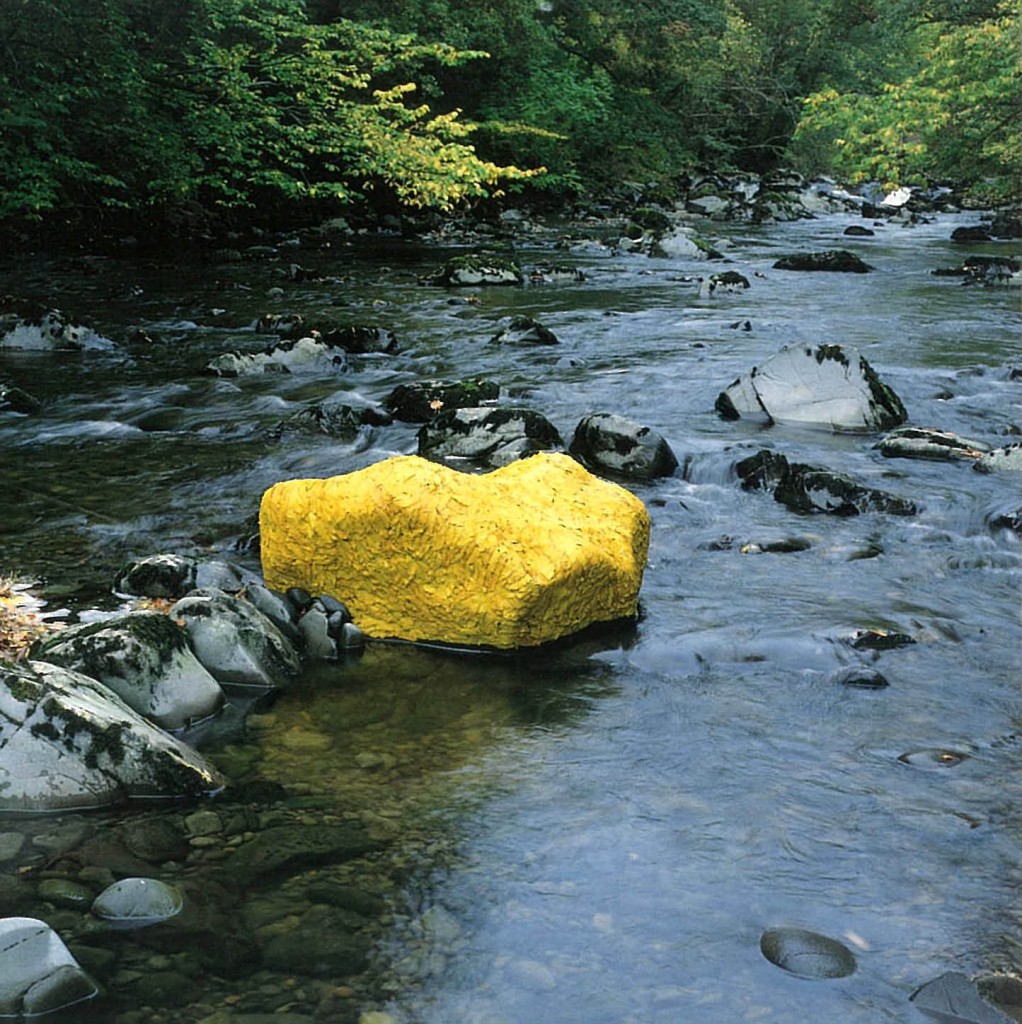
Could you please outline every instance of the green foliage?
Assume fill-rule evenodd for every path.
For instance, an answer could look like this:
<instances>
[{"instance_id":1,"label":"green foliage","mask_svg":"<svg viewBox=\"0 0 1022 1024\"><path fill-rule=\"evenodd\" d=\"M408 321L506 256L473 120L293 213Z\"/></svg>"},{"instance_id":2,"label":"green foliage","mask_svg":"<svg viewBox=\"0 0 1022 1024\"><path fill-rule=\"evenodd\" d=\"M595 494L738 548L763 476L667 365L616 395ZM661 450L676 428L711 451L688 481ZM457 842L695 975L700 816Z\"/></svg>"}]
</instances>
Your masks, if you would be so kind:
<instances>
[{"instance_id":1,"label":"green foliage","mask_svg":"<svg viewBox=\"0 0 1022 1024\"><path fill-rule=\"evenodd\" d=\"M319 26L309 22L302 0L172 0L166 8L139 0L84 0L74 5L52 0L8 0L0 10L0 37L6 58L0 64L0 219L32 219L59 208L167 208L195 201L207 206L248 207L266 200L355 199L384 189L408 206L448 209L467 198L493 194L502 181L523 179L534 173L480 159L468 138L474 127L460 120L457 111L439 114L415 98L414 72L427 67L452 68L484 55L344 21Z\"/></svg>"},{"instance_id":2,"label":"green foliage","mask_svg":"<svg viewBox=\"0 0 1022 1024\"><path fill-rule=\"evenodd\" d=\"M871 92L843 92L833 87L807 96L797 138L802 142L825 141L833 170L854 181L876 179L891 185L916 183L934 175L969 183L991 178L1002 183L1001 192L1018 191L1022 182L1022 121L1018 99L1022 93L1022 42L1017 9L1003 4L996 16L974 25L922 25L916 33L917 67L898 81L887 81Z\"/></svg>"}]
</instances>

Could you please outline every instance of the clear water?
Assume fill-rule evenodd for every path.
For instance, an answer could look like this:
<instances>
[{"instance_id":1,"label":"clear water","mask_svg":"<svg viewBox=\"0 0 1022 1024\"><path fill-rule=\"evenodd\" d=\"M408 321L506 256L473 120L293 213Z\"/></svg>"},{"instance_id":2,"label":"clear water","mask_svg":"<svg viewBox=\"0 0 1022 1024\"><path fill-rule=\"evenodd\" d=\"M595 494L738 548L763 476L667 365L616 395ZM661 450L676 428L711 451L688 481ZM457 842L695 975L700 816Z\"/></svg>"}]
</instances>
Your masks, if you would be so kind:
<instances>
[{"instance_id":1,"label":"clear water","mask_svg":"<svg viewBox=\"0 0 1022 1024\"><path fill-rule=\"evenodd\" d=\"M919 1019L907 996L946 969L971 973L1019 965L1022 729L1022 540L990 526L991 514L1022 505L1018 475L982 476L966 465L883 459L867 437L722 422L712 411L717 392L786 343L855 345L905 402L912 424L949 430L998 446L1019 429L1022 349L1018 290L980 291L928 273L964 258L948 236L975 215L956 215L912 228L880 227L874 239L843 238L844 217L762 228L728 227L730 265L753 281L747 293L701 301L691 277L721 267L629 256L563 254L540 242L515 254L524 265L555 257L587 271L584 283L476 290L477 304L416 282L450 251L396 244L284 253L279 259L208 265L113 261L88 266L5 260L4 290L46 296L117 340L143 325L158 341L91 355L0 354L0 372L46 401L40 416L0 419L0 485L9 500L0 534L0 568L40 577L52 604L108 605L111 576L127 557L165 550L230 557L266 486L286 477L334 475L415 449L415 427L400 424L367 432L353 443L292 433L272 442L267 433L289 413L337 392L379 401L397 384L425 377L493 376L508 400L542 411L566 437L586 412L620 412L662 432L685 467L675 477L633 488L651 509L654 533L635 629L531 656L494 659L375 644L356 662L312 667L300 685L231 736L208 739L209 751L236 779L264 778L387 828L396 881L363 1006L412 1024L655 1024L838 1020L853 1024ZM215 380L198 372L220 350L264 346L250 324L269 310L325 311L396 330L400 354L357 358L346 373ZM798 517L765 495L741 491L730 467L763 445L918 501L918 516ZM857 972L839 980L806 980L784 973L759 953L764 929L805 927L842 941L857 956ZM770 265L786 251L852 248L877 269L869 275L783 273ZM504 316L532 314L562 339L555 349L487 345ZM917 643L872 654L847 643L863 628L909 633ZM854 664L875 665L891 685L878 691L841 687L832 674ZM743 543L806 537L810 549L792 554L742 554ZM900 761L901 755L930 748L968 755L952 768ZM293 259L337 281L289 285L278 274ZM195 1002L217 1005L225 986L215 976L197 983ZM381 755L379 770L367 771L358 754Z\"/></svg>"}]
</instances>

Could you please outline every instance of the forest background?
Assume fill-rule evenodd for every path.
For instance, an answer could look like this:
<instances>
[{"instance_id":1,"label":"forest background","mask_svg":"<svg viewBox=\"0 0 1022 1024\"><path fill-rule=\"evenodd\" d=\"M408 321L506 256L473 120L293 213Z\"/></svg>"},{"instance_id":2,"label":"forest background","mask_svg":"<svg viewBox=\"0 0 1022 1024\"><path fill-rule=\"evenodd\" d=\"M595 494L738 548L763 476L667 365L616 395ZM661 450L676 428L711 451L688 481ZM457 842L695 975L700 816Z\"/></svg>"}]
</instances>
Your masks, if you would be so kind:
<instances>
[{"instance_id":1,"label":"forest background","mask_svg":"<svg viewBox=\"0 0 1022 1024\"><path fill-rule=\"evenodd\" d=\"M279 223L345 209L446 211L494 202L576 203L624 181L656 182L666 193L694 172L765 172L782 165L810 175L829 173L848 185L871 179L889 186L941 182L965 191L978 204L998 205L1022 196L1022 49L1018 0L551 0L11 0L0 0L0 224L11 241L93 233L154 231L186 235L199 225L231 226Z\"/></svg>"}]
</instances>

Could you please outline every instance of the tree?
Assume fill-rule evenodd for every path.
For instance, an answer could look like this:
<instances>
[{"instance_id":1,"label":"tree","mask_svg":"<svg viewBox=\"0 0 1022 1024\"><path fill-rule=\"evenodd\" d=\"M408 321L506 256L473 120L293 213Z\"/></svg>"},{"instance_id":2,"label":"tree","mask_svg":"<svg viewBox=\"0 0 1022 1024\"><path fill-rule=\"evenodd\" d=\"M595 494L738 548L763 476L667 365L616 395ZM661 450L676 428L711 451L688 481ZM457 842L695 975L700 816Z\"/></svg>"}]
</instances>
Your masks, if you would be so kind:
<instances>
[{"instance_id":1,"label":"tree","mask_svg":"<svg viewBox=\"0 0 1022 1024\"><path fill-rule=\"evenodd\" d=\"M830 151L830 168L853 181L873 179L892 185L920 183L933 176L973 185L987 180L991 198L1017 196L1022 190L1022 43L1017 4L1002 4L993 16L975 24L939 23L921 25L914 36L918 59L910 72L869 92L827 89L808 95L796 137L801 144L822 140Z\"/></svg>"}]
</instances>

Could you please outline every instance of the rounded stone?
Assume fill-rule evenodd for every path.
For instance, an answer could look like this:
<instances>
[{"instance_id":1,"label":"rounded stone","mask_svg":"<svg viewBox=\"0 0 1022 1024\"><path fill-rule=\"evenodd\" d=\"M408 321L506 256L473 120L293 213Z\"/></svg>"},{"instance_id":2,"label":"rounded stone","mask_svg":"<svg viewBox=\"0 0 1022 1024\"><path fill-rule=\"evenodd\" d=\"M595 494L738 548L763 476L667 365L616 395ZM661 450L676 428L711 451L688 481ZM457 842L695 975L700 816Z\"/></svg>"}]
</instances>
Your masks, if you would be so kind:
<instances>
[{"instance_id":1,"label":"rounded stone","mask_svg":"<svg viewBox=\"0 0 1022 1024\"><path fill-rule=\"evenodd\" d=\"M159 880L135 877L123 879L104 890L92 904L92 913L105 921L112 927L120 929L139 928L162 922L178 914L184 905L180 890Z\"/></svg>"},{"instance_id":2,"label":"rounded stone","mask_svg":"<svg viewBox=\"0 0 1022 1024\"><path fill-rule=\"evenodd\" d=\"M760 949L766 959L786 971L799 977L813 979L824 979L846 977L856 970L855 956L841 942L808 930L792 928L767 929L761 936Z\"/></svg>"}]
</instances>

